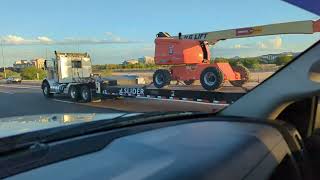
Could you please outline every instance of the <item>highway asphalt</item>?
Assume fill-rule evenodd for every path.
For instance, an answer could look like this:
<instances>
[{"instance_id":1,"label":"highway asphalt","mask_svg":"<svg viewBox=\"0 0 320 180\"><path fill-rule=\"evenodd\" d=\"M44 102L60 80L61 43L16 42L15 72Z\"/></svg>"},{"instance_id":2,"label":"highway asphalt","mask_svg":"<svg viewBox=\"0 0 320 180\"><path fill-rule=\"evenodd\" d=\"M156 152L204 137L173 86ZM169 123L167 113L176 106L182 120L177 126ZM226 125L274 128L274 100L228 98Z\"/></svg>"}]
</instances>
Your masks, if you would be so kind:
<instances>
[{"instance_id":1,"label":"highway asphalt","mask_svg":"<svg viewBox=\"0 0 320 180\"><path fill-rule=\"evenodd\" d=\"M138 112L167 111L190 111L213 112L226 107L226 105L220 105L198 102L188 102L176 100L160 99L131 98L107 99L96 102L86 103L79 103L71 102L67 97L61 96L55 97L51 99L46 99L43 95L39 85L35 84L0 84L0 117L16 116L59 113L100 113L123 112Z\"/></svg>"},{"instance_id":2,"label":"highway asphalt","mask_svg":"<svg viewBox=\"0 0 320 180\"><path fill-rule=\"evenodd\" d=\"M93 107L80 104L69 103L66 101L54 99L46 99L42 94L42 92L39 86L21 85L14 85L10 84L8 85L4 84L0 84L0 117L18 116L29 115L41 114L64 113L99 113L120 112L114 110L98 107Z\"/></svg>"}]
</instances>

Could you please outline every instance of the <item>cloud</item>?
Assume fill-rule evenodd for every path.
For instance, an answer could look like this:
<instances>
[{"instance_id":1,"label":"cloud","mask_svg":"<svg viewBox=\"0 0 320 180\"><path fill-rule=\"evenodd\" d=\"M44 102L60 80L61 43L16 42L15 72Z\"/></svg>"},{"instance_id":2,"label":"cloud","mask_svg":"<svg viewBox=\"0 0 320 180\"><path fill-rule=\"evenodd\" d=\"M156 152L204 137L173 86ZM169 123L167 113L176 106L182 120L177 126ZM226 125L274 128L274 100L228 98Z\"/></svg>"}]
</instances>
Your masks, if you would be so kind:
<instances>
[{"instance_id":1,"label":"cloud","mask_svg":"<svg viewBox=\"0 0 320 180\"><path fill-rule=\"evenodd\" d=\"M16 45L23 44L27 43L28 41L23 38L19 36L13 35L9 35L2 38L2 39L4 42L4 44L12 44Z\"/></svg>"},{"instance_id":2,"label":"cloud","mask_svg":"<svg viewBox=\"0 0 320 180\"><path fill-rule=\"evenodd\" d=\"M235 49L266 49L273 50L282 49L282 46L283 42L281 37L280 36L276 36L276 37L262 41L257 42L255 43L237 44L234 45L230 48Z\"/></svg>"},{"instance_id":3,"label":"cloud","mask_svg":"<svg viewBox=\"0 0 320 180\"><path fill-rule=\"evenodd\" d=\"M130 40L124 39L116 35L115 35L111 32L106 32L105 35L108 36L101 39L91 38L83 38L67 37L61 40L53 40L52 38L45 36L39 36L35 38L29 38L31 39L26 38L16 35L9 35L1 37L0 40L6 45L39 45L44 44L48 45L61 44L102 44L123 43L140 43L144 41L140 41Z\"/></svg>"},{"instance_id":4,"label":"cloud","mask_svg":"<svg viewBox=\"0 0 320 180\"><path fill-rule=\"evenodd\" d=\"M8 35L1 38L4 44L9 45L23 45L40 44L44 44L53 43L53 40L45 36L40 36L34 39L27 39L17 35Z\"/></svg>"},{"instance_id":5,"label":"cloud","mask_svg":"<svg viewBox=\"0 0 320 180\"><path fill-rule=\"evenodd\" d=\"M106 37L107 36L105 40L105 41L116 42L116 43L119 42L126 42L129 40L124 39L119 36L114 34L115 33L109 32L105 32Z\"/></svg>"},{"instance_id":6,"label":"cloud","mask_svg":"<svg viewBox=\"0 0 320 180\"><path fill-rule=\"evenodd\" d=\"M271 39L270 42L271 40L271 44L274 49L280 49L282 46L282 38L280 36L276 36L275 39Z\"/></svg>"},{"instance_id":7,"label":"cloud","mask_svg":"<svg viewBox=\"0 0 320 180\"><path fill-rule=\"evenodd\" d=\"M54 41L48 37L44 36L41 36L37 37L37 40L42 43L53 43Z\"/></svg>"},{"instance_id":8,"label":"cloud","mask_svg":"<svg viewBox=\"0 0 320 180\"><path fill-rule=\"evenodd\" d=\"M239 49L241 48L241 44L238 44L234 45L234 48Z\"/></svg>"},{"instance_id":9,"label":"cloud","mask_svg":"<svg viewBox=\"0 0 320 180\"><path fill-rule=\"evenodd\" d=\"M262 49L267 49L268 47L268 45L264 42L258 42L257 44L257 48Z\"/></svg>"},{"instance_id":10,"label":"cloud","mask_svg":"<svg viewBox=\"0 0 320 180\"><path fill-rule=\"evenodd\" d=\"M123 44L132 43L139 43L143 41L124 40L119 37L115 37L111 39L111 38L100 39L88 38L75 38L69 37L57 42L56 40L55 44L118 44L125 43Z\"/></svg>"},{"instance_id":11,"label":"cloud","mask_svg":"<svg viewBox=\"0 0 320 180\"><path fill-rule=\"evenodd\" d=\"M249 48L251 47L247 44L236 44L231 48L238 49L245 48Z\"/></svg>"},{"instance_id":12,"label":"cloud","mask_svg":"<svg viewBox=\"0 0 320 180\"><path fill-rule=\"evenodd\" d=\"M114 34L111 32L106 32L104 33L108 36L112 36Z\"/></svg>"}]
</instances>

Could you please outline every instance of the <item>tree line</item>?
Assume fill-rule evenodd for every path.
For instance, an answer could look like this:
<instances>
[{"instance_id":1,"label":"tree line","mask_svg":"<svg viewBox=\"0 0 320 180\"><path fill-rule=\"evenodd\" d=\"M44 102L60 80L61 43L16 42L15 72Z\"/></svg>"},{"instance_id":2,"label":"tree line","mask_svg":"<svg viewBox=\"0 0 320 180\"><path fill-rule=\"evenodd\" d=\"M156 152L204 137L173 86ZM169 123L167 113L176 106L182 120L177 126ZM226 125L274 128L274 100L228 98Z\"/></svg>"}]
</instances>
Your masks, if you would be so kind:
<instances>
[{"instance_id":1,"label":"tree line","mask_svg":"<svg viewBox=\"0 0 320 180\"><path fill-rule=\"evenodd\" d=\"M148 64L139 63L135 64L125 64L127 65L121 64L110 64L96 65L92 65L92 69L95 70L107 70L124 69L148 69L153 70L151 69L156 69L160 66L153 64Z\"/></svg>"},{"instance_id":2,"label":"tree line","mask_svg":"<svg viewBox=\"0 0 320 180\"><path fill-rule=\"evenodd\" d=\"M7 79L9 77L21 77L21 79L26 80L37 80L39 77L39 81L40 80L45 78L47 74L45 70L41 69L37 69L36 67L26 67L20 72L21 73L17 72L7 69L5 71L5 75L4 72L0 72L0 76L3 78L5 78L6 75Z\"/></svg>"},{"instance_id":3,"label":"tree line","mask_svg":"<svg viewBox=\"0 0 320 180\"><path fill-rule=\"evenodd\" d=\"M95 65L91 66L94 73L98 73L102 75L102 76L106 76L111 75L112 71L115 70L129 69L150 70L155 70L164 67L159 65L151 64L147 64L140 63L136 64L126 64L128 65L120 64L113 64ZM45 78L47 74L45 70L41 69L37 69L36 67L28 67L24 69L19 73L8 69L5 70L6 74L6 77L20 77L25 80L37 80L38 76L40 80ZM235 59L221 58L217 58L213 60L211 60L211 63L224 62L230 63L233 66L239 64L241 64L250 69L256 70L260 69L262 64L266 64L259 58L243 58ZM274 62L277 66L281 66L286 64L292 60L294 58L291 56L281 56L276 58ZM3 72L0 72L0 77L4 78L5 77Z\"/></svg>"},{"instance_id":4,"label":"tree line","mask_svg":"<svg viewBox=\"0 0 320 180\"><path fill-rule=\"evenodd\" d=\"M221 58L217 58L213 60L211 60L211 63L224 62L230 63L233 66L239 64L241 64L250 69L258 70L260 69L262 64L267 64L259 58L257 57L253 57L255 58L243 58L235 59ZM282 66L286 64L292 60L294 58L291 56L279 56L274 60L274 64L278 66Z\"/></svg>"},{"instance_id":5,"label":"tree line","mask_svg":"<svg viewBox=\"0 0 320 180\"><path fill-rule=\"evenodd\" d=\"M115 70L130 69L134 69L153 70L158 69L163 66L161 66L153 64L147 64L140 63L136 64L130 64L126 65L122 64L114 64L94 65L92 67L93 71L110 71ZM250 69L254 69L256 70L260 68L262 64L267 64L261 59L257 57L252 57L254 58L241 58L237 59L219 58L212 59L210 62L212 63L223 62L227 62L233 65L241 64ZM286 64L292 60L294 58L291 56L280 56L275 59L274 62L277 66L281 66Z\"/></svg>"}]
</instances>

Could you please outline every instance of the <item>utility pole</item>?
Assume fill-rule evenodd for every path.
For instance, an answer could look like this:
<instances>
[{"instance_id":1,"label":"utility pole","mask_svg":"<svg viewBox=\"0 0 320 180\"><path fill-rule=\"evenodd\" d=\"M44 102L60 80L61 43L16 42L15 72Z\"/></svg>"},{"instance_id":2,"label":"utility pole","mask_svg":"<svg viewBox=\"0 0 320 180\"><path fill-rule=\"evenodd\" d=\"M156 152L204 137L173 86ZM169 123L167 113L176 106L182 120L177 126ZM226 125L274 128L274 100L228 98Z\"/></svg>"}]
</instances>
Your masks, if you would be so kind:
<instances>
[{"instance_id":1,"label":"utility pole","mask_svg":"<svg viewBox=\"0 0 320 180\"><path fill-rule=\"evenodd\" d=\"M80 38L77 42L78 52L79 54L80 50Z\"/></svg>"},{"instance_id":2,"label":"utility pole","mask_svg":"<svg viewBox=\"0 0 320 180\"><path fill-rule=\"evenodd\" d=\"M47 57L48 48L46 48L45 55L45 60L49 59Z\"/></svg>"},{"instance_id":3,"label":"utility pole","mask_svg":"<svg viewBox=\"0 0 320 180\"><path fill-rule=\"evenodd\" d=\"M2 54L3 68L4 78L6 78L5 66L4 53L3 44L3 40L1 40L1 50Z\"/></svg>"}]
</instances>

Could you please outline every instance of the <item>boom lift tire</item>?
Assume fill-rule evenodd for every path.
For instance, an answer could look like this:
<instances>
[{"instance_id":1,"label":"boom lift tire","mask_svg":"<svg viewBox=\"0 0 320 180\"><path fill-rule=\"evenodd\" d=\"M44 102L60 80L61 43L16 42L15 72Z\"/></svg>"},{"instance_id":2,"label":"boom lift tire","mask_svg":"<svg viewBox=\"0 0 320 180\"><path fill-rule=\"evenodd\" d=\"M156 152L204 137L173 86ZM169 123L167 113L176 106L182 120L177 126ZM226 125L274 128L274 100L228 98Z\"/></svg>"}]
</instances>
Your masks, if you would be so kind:
<instances>
[{"instance_id":1,"label":"boom lift tire","mask_svg":"<svg viewBox=\"0 0 320 180\"><path fill-rule=\"evenodd\" d=\"M241 87L246 83L249 81L250 77L250 73L248 69L242 65L235 65L237 66L233 66L232 69L236 72L240 74L241 78L241 80L229 81L233 86L237 87Z\"/></svg>"},{"instance_id":2,"label":"boom lift tire","mask_svg":"<svg viewBox=\"0 0 320 180\"><path fill-rule=\"evenodd\" d=\"M156 88L161 88L165 86L170 84L171 79L171 75L169 71L164 69L159 69L158 71L157 69L153 75L153 83Z\"/></svg>"},{"instance_id":3,"label":"boom lift tire","mask_svg":"<svg viewBox=\"0 0 320 180\"><path fill-rule=\"evenodd\" d=\"M203 70L200 76L200 81L203 88L207 90L215 90L219 88L220 88L224 81L224 76L220 69L216 67L207 67L207 68Z\"/></svg>"},{"instance_id":4,"label":"boom lift tire","mask_svg":"<svg viewBox=\"0 0 320 180\"><path fill-rule=\"evenodd\" d=\"M42 90L43 94L46 98L52 98L53 97L53 93L50 93L50 86L47 82L43 82L42 86Z\"/></svg>"},{"instance_id":5,"label":"boom lift tire","mask_svg":"<svg viewBox=\"0 0 320 180\"><path fill-rule=\"evenodd\" d=\"M190 79L192 80L186 80L184 81L185 85L191 85L196 81L194 80Z\"/></svg>"},{"instance_id":6,"label":"boom lift tire","mask_svg":"<svg viewBox=\"0 0 320 180\"><path fill-rule=\"evenodd\" d=\"M79 88L78 86L72 85L71 87L70 85L69 92L69 96L71 99L71 100L76 102L80 99L80 95Z\"/></svg>"},{"instance_id":7,"label":"boom lift tire","mask_svg":"<svg viewBox=\"0 0 320 180\"><path fill-rule=\"evenodd\" d=\"M87 86L85 85L81 87L80 91L80 95L83 102L91 102L92 96L92 94L90 88Z\"/></svg>"}]
</instances>

